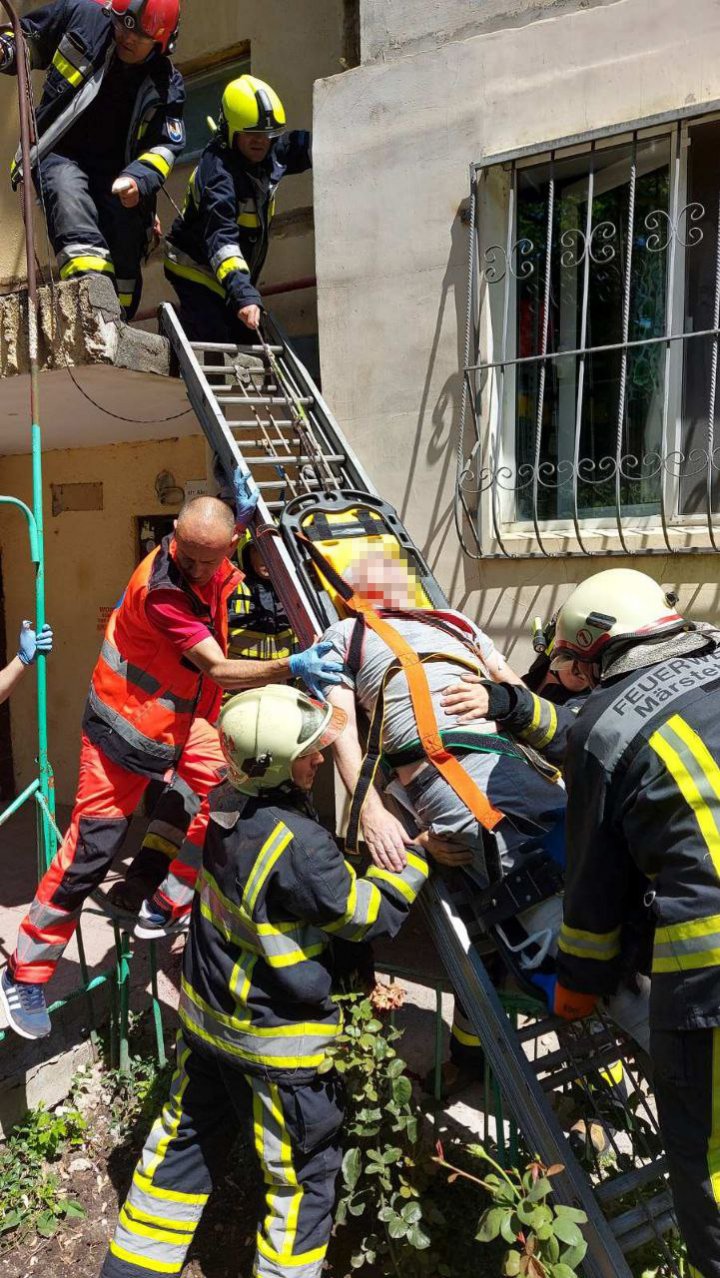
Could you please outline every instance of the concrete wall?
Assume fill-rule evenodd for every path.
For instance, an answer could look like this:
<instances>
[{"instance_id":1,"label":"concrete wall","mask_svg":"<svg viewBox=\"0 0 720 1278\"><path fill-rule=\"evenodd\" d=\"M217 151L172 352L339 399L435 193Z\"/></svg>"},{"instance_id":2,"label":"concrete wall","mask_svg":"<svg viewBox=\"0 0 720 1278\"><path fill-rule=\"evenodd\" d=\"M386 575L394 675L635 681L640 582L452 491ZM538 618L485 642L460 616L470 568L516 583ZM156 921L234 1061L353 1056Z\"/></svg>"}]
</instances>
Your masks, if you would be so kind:
<instances>
[{"instance_id":1,"label":"concrete wall","mask_svg":"<svg viewBox=\"0 0 720 1278\"><path fill-rule=\"evenodd\" d=\"M252 72L272 83L284 100L291 128L312 126L312 86L315 79L342 71L346 37L346 6L343 0L210 0L184 0L181 33L174 59L178 66L209 60L244 41L250 41ZM290 178L281 189L278 200L279 233L263 275L263 283L277 282L314 274L314 243L311 217L282 232L283 215L312 205L312 175ZM0 246L0 288L12 287L24 274L24 252L19 202L4 181L0 186L0 221L4 232ZM4 173L17 145L16 81L0 77L0 167ZM312 290L279 299L272 306L294 333L316 332L315 294ZM147 269L143 309L173 294L163 277L160 254ZM183 165L177 169L167 188L177 204L182 204L190 169ZM161 194L157 210L166 228L176 216L171 204ZM38 241L42 247L44 236L41 219L37 217ZM20 5L22 14L38 7L37 2ZM42 74L33 77L38 94L42 84Z\"/></svg>"},{"instance_id":2,"label":"concrete wall","mask_svg":"<svg viewBox=\"0 0 720 1278\"><path fill-rule=\"evenodd\" d=\"M543 18L614 2L618 0L443 0L442 4L434 0L365 0L361 7L361 47L363 64L379 58L387 59L430 48L483 32L528 24Z\"/></svg>"},{"instance_id":3,"label":"concrete wall","mask_svg":"<svg viewBox=\"0 0 720 1278\"><path fill-rule=\"evenodd\" d=\"M97 658L104 628L102 612L115 604L136 564L135 516L173 514L178 506L161 506L155 492L155 476L162 470L172 471L179 486L205 476L204 443L199 437L45 453L43 480L47 567L47 614L58 639L48 667L50 756L55 768L59 802L71 802L75 788L81 716L91 672ZM34 589L24 520L4 506L0 510L0 543L5 588L8 652L13 654L21 619L34 617ZM34 678L28 675L10 702L17 788L29 783L36 771L33 759L35 740ZM67 511L56 516L52 515L51 484L103 483L102 511ZM17 456L0 459L0 489L31 502L30 458Z\"/></svg>"},{"instance_id":4,"label":"concrete wall","mask_svg":"<svg viewBox=\"0 0 720 1278\"><path fill-rule=\"evenodd\" d=\"M549 614L577 578L608 565L601 560L471 562L462 556L451 516L466 304L467 234L458 213L469 192L468 165L484 156L720 98L720 6L716 0L696 0L691 12L671 0L621 0L570 11L564 5L544 5L541 19L449 41L417 52L416 41L434 43L427 31L453 29L473 10L477 17L503 7L452 0L433 5L415 0L365 0L362 11L365 59L397 40L393 60L374 61L315 87L315 198L323 391L381 491L398 508L455 604L481 619L523 668L530 655L527 624L534 613ZM718 616L720 567L714 558L636 559L633 563L678 586L694 613Z\"/></svg>"}]
</instances>

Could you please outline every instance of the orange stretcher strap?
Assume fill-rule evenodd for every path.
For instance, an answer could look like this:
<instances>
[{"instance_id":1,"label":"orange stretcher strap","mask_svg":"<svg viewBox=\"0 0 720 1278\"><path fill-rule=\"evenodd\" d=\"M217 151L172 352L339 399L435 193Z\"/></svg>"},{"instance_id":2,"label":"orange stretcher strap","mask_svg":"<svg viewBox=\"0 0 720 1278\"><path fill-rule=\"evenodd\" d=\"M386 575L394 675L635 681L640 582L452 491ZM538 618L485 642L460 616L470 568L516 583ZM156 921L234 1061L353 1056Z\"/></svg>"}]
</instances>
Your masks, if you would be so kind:
<instances>
[{"instance_id":1,"label":"orange stretcher strap","mask_svg":"<svg viewBox=\"0 0 720 1278\"><path fill-rule=\"evenodd\" d=\"M386 619L380 616L365 598L355 593L308 538L301 537L305 548L351 612L362 618L365 625L370 627L395 655L406 676L420 743L428 760L442 776L484 829L492 831L503 818L503 814L491 804L488 798L475 782L465 771L457 758L446 749L441 737L432 701L431 691L421 657ZM357 806L357 792L353 799L353 808Z\"/></svg>"}]
</instances>

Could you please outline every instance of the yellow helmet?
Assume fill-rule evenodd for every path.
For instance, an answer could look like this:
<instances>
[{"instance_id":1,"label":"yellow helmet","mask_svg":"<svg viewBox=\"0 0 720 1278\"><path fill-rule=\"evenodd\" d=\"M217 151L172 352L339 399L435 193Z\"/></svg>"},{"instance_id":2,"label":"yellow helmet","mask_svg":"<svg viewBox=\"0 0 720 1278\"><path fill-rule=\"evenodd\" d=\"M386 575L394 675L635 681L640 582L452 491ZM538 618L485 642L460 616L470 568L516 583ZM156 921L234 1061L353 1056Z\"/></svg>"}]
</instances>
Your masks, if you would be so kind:
<instances>
[{"instance_id":1,"label":"yellow helmet","mask_svg":"<svg viewBox=\"0 0 720 1278\"><path fill-rule=\"evenodd\" d=\"M246 74L229 83L223 94L221 110L221 128L231 146L237 133L260 134L270 138L279 137L286 129L286 115L282 102L271 86L256 77Z\"/></svg>"},{"instance_id":2,"label":"yellow helmet","mask_svg":"<svg viewBox=\"0 0 720 1278\"><path fill-rule=\"evenodd\" d=\"M242 692L226 703L219 719L220 744L228 766L228 780L244 794L255 795L274 789L292 780L292 766L296 759L328 746L344 729L348 718L343 710L314 700L304 691L280 683Z\"/></svg>"},{"instance_id":3,"label":"yellow helmet","mask_svg":"<svg viewBox=\"0 0 720 1278\"><path fill-rule=\"evenodd\" d=\"M677 596L665 591L654 579L639 571L628 569L612 569L593 575L577 587L560 610L557 619L554 647L554 662L563 653L583 661L598 661L609 646L621 641L628 642L662 638L680 630L687 624L676 610Z\"/></svg>"}]
</instances>

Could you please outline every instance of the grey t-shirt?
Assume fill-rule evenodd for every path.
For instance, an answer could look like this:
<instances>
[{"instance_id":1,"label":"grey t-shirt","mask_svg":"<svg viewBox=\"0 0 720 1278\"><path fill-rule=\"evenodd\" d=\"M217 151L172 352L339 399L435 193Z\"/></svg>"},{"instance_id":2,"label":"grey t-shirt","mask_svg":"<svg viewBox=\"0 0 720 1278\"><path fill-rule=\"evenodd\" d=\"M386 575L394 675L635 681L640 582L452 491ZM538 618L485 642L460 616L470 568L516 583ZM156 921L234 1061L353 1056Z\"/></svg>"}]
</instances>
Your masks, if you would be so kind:
<instances>
[{"instance_id":1,"label":"grey t-shirt","mask_svg":"<svg viewBox=\"0 0 720 1278\"><path fill-rule=\"evenodd\" d=\"M342 680L343 685L354 689L358 703L367 714L371 714L378 696L386 670L396 658L384 642L367 626L364 635L361 667L355 679L346 664L356 620L347 618L330 626L322 638L330 642L345 664ZM383 748L392 753L416 739L418 735L405 674L400 671L388 681L386 688ZM432 625L419 620L400 618L392 618L392 625L417 653L441 652L456 656L467 662L473 662L472 654L462 642ZM433 705L439 728L457 727L457 717L445 713L440 700L443 692L462 677L465 668L450 661L424 664L432 696ZM472 622L472 634L468 636L476 646L483 660L487 661L496 651L493 642ZM484 720L462 726L484 733L495 731L495 724ZM483 674L479 660L474 669Z\"/></svg>"}]
</instances>

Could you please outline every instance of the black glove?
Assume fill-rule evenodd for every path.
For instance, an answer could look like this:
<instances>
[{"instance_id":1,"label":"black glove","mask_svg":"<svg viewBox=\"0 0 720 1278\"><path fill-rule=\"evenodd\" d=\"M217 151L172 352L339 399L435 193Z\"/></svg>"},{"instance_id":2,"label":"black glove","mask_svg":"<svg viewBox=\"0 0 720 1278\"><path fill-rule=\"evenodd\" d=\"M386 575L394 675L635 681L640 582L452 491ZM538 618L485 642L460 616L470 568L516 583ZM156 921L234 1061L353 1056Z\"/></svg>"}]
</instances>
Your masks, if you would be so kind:
<instances>
[{"instance_id":1,"label":"black glove","mask_svg":"<svg viewBox=\"0 0 720 1278\"><path fill-rule=\"evenodd\" d=\"M4 71L10 68L14 63L16 50L14 37L6 34L0 34L0 71Z\"/></svg>"}]
</instances>

